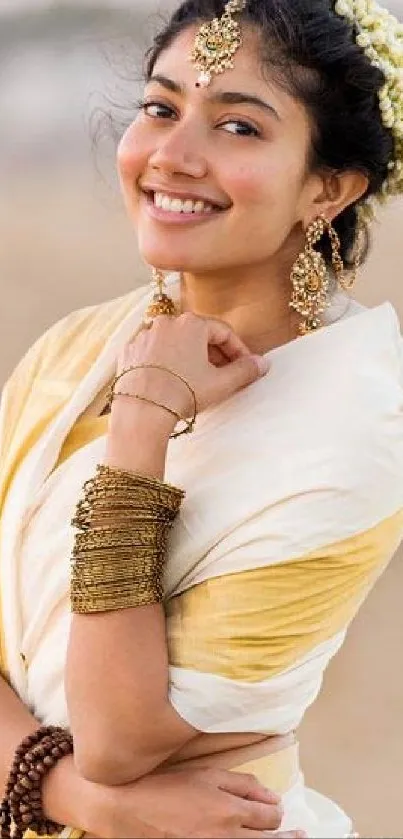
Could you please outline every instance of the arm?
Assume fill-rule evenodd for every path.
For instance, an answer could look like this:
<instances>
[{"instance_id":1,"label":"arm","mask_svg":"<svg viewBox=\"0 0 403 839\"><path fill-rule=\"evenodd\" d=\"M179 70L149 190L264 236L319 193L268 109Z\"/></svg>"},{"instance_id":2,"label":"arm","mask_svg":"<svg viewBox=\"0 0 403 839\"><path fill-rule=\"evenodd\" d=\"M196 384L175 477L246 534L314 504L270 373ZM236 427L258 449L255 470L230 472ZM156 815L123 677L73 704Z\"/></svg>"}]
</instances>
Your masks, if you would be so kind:
<instances>
[{"instance_id":1,"label":"arm","mask_svg":"<svg viewBox=\"0 0 403 839\"><path fill-rule=\"evenodd\" d=\"M121 784L130 782L154 769L198 733L175 712L168 700L168 665L163 606L159 604L91 615L73 615L67 664L66 684L72 728L74 736L77 767L83 776L98 783ZM113 406L106 461L111 466L163 479L168 440L174 424L170 417L152 406L131 400Z\"/></svg>"},{"instance_id":2,"label":"arm","mask_svg":"<svg viewBox=\"0 0 403 839\"><path fill-rule=\"evenodd\" d=\"M67 698L78 766L84 776L101 783L118 784L127 783L151 771L180 749L198 733L180 717L170 704L168 692L168 661L163 610L160 604L99 614L73 616L66 675ZM124 350L119 369L141 364L161 365L179 373L195 391L199 410L222 401L266 372L227 326L190 315L185 315L175 319L161 317L151 330L144 331ZM174 419L159 408L131 399L121 398L113 403L108 437L107 464L160 479L164 476L168 439L174 428ZM150 377L155 371L144 370L125 376L124 391L146 395L177 410L181 416L192 416L192 403L187 390L165 373ZM209 346L219 347L229 363L218 368L209 362Z\"/></svg>"},{"instance_id":3,"label":"arm","mask_svg":"<svg viewBox=\"0 0 403 839\"><path fill-rule=\"evenodd\" d=\"M256 837L268 835L262 831L275 830L280 826L281 816L278 796L270 792L250 776L219 770L170 771L147 777L130 786L111 788L95 785L84 780L77 772L73 758L69 756L60 761L45 778L42 788L43 809L48 818L63 825L79 826L85 835L117 839L132 837L160 839L168 835L180 837L200 836L199 824L203 824L203 836L210 837L219 835L224 837L249 836L252 828ZM9 771L16 750L21 741L38 727L38 722L0 675L0 794L3 799Z\"/></svg>"}]
</instances>

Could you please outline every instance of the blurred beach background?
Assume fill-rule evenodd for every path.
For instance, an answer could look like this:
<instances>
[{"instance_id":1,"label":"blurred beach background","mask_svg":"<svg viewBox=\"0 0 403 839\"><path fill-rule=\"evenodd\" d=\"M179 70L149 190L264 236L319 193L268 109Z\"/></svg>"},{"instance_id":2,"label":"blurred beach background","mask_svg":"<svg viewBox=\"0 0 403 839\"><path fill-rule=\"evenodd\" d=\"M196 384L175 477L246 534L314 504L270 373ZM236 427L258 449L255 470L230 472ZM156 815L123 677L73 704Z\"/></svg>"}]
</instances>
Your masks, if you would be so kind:
<instances>
[{"instance_id":1,"label":"blurred beach background","mask_svg":"<svg viewBox=\"0 0 403 839\"><path fill-rule=\"evenodd\" d=\"M139 94L143 52L158 27L159 17L176 4L171 0L118 0L62 2L55 0L0 0L0 332L1 338L0 381L4 381L21 355L46 327L72 309L123 294L146 280L149 274L139 260L135 238L121 205L114 168L114 136L108 113L127 123L134 117L134 104ZM339 801L352 814L358 831L365 837L403 837L402 791L403 787L403 671L400 664L403 633L403 554L399 553L354 624L347 645L329 669L321 697L308 714L301 730L302 763L308 783ZM403 203L397 202L382 214L370 260L361 277L355 294L361 302L371 306L390 300L403 320L402 258L403 254ZM389 8L403 17L403 0L389 0Z\"/></svg>"}]
</instances>

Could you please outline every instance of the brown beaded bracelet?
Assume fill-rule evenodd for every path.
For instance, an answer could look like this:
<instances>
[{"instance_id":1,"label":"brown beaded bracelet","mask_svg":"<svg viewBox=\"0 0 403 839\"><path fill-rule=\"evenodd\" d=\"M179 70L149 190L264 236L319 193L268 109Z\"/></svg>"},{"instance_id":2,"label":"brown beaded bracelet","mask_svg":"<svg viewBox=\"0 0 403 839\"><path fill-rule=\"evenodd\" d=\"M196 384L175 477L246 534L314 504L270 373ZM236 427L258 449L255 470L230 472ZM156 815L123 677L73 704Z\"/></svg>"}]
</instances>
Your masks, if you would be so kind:
<instances>
[{"instance_id":1,"label":"brown beaded bracelet","mask_svg":"<svg viewBox=\"0 0 403 839\"><path fill-rule=\"evenodd\" d=\"M41 786L44 778L62 757L73 753L73 738L69 732L56 726L42 726L22 741L16 751L8 779L5 796L0 806L0 839L23 839L24 833L29 829L39 836L53 835L62 832L63 826L46 818L43 811Z\"/></svg>"}]
</instances>

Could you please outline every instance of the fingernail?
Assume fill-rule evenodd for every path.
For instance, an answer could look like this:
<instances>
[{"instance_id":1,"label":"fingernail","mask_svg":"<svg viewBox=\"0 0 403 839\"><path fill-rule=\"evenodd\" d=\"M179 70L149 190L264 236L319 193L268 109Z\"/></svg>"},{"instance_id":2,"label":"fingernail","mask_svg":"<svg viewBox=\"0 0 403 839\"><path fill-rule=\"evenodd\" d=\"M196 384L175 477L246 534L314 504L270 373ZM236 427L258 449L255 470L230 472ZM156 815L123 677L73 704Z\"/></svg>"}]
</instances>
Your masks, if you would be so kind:
<instances>
[{"instance_id":1,"label":"fingernail","mask_svg":"<svg viewBox=\"0 0 403 839\"><path fill-rule=\"evenodd\" d=\"M274 791L270 788L263 784L261 784L262 788L263 789L267 792L271 794L273 798L276 798L280 803L281 799L281 795Z\"/></svg>"},{"instance_id":2,"label":"fingernail","mask_svg":"<svg viewBox=\"0 0 403 839\"><path fill-rule=\"evenodd\" d=\"M270 364L269 360L265 357L263 356L255 355L254 357L256 364L257 364L260 375L262 376L266 375L269 370Z\"/></svg>"},{"instance_id":3,"label":"fingernail","mask_svg":"<svg viewBox=\"0 0 403 839\"><path fill-rule=\"evenodd\" d=\"M282 807L281 800L281 796L269 788L263 785L262 784L262 788L270 797L271 801L274 805L278 805L280 809L284 809Z\"/></svg>"}]
</instances>

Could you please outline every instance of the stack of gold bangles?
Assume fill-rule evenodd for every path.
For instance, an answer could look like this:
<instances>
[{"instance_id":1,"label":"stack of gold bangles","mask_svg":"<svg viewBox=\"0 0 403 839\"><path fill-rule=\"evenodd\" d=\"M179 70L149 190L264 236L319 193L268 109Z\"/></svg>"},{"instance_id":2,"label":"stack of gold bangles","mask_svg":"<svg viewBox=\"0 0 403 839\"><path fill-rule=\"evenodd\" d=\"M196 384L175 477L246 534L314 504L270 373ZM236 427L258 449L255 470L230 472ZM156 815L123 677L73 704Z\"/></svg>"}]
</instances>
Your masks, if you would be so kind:
<instances>
[{"instance_id":1,"label":"stack of gold bangles","mask_svg":"<svg viewBox=\"0 0 403 839\"><path fill-rule=\"evenodd\" d=\"M94 613L160 603L163 598L163 576L169 531L179 511L184 495L182 491L160 481L98 464L95 477L84 484L84 496L79 502L72 523L77 529L72 557L71 594L72 611L76 613Z\"/></svg>"}]
</instances>

